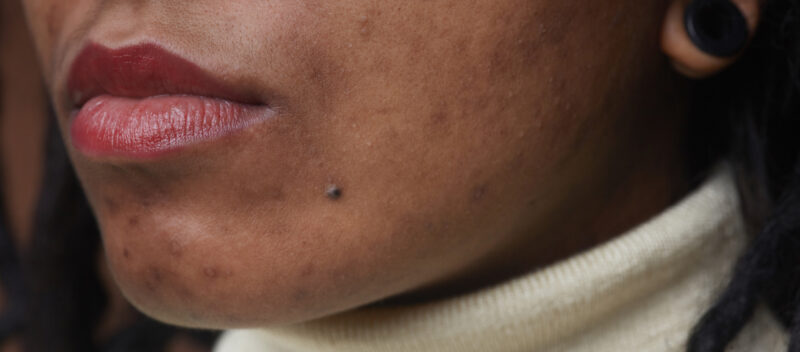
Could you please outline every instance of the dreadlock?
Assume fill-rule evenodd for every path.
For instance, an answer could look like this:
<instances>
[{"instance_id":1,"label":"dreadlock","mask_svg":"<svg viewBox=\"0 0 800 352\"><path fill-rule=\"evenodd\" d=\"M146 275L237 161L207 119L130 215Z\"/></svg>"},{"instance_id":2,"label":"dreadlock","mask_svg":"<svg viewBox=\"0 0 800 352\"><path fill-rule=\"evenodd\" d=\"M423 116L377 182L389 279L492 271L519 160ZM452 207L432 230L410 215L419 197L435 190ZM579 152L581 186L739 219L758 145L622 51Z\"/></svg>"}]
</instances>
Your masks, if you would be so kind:
<instances>
[{"instance_id":1,"label":"dreadlock","mask_svg":"<svg viewBox=\"0 0 800 352\"><path fill-rule=\"evenodd\" d=\"M750 319L759 303L766 303L791 334L789 351L800 351L800 263L796 259L800 249L800 141L797 134L800 129L800 0L767 0L763 6L760 27L747 51L732 69L717 77L698 84L694 106L695 120L703 121L694 132L695 140L717 136L712 148L724 149L734 164L744 211L753 240L735 265L730 282L716 302L705 314L693 330L688 346L688 352L722 352ZM693 150L711 154L699 142L693 146Z\"/></svg>"}]
</instances>

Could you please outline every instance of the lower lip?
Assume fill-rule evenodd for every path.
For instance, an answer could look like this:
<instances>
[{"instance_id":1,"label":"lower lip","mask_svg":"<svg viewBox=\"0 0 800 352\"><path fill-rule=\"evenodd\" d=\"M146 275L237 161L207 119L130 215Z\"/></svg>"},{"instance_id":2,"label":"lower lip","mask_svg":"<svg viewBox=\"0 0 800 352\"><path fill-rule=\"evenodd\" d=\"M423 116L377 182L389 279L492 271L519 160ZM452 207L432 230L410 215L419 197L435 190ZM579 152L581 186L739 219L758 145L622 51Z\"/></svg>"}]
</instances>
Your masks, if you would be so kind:
<instances>
[{"instance_id":1,"label":"lower lip","mask_svg":"<svg viewBox=\"0 0 800 352\"><path fill-rule=\"evenodd\" d=\"M72 142L78 151L90 157L114 157L138 159L153 159L201 142L211 141L242 130L254 124L274 116L274 111L264 106L242 104L225 100L205 97L172 95L136 99L103 95L91 99L77 112L71 123L70 130Z\"/></svg>"}]
</instances>

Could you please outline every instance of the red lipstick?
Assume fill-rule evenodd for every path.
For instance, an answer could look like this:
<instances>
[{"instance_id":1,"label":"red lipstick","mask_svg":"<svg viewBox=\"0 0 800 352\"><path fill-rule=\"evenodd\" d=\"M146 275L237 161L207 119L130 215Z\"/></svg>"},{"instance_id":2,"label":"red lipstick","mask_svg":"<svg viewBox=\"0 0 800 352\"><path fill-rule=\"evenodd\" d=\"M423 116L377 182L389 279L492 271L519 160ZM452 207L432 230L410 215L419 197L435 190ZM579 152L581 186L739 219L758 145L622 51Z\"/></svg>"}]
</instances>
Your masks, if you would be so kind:
<instances>
[{"instance_id":1,"label":"red lipstick","mask_svg":"<svg viewBox=\"0 0 800 352\"><path fill-rule=\"evenodd\" d=\"M68 77L67 90L76 110L70 124L71 143L83 154L94 157L119 157L133 159L151 159L196 143L213 140L240 130L273 116L275 112L265 105L256 104L254 99L241 91L226 85L195 64L167 51L155 44L145 44L115 49L110 49L92 42L83 49L73 63Z\"/></svg>"}]
</instances>

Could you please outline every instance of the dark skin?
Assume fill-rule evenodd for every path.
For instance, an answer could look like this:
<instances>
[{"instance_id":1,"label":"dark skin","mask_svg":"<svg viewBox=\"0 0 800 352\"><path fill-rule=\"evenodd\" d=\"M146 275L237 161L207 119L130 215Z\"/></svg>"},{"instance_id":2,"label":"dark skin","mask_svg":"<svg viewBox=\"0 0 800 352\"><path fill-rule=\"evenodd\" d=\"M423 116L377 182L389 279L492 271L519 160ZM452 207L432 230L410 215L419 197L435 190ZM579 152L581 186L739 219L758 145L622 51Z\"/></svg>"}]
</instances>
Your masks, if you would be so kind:
<instances>
[{"instance_id":1,"label":"dark skin","mask_svg":"<svg viewBox=\"0 0 800 352\"><path fill-rule=\"evenodd\" d=\"M0 34L0 93L0 142L3 206L6 211L7 226L13 237L19 252L23 253L28 249L33 229L33 217L43 174L45 135L47 124L47 95L42 85L34 48L27 30L19 1L3 1ZM109 296L109 306L103 323L96 333L97 339L102 340L125 328L135 317L134 310L124 299L110 277L102 255L98 252L98 269L107 284ZM169 343L168 352L201 352L209 349L182 335L178 335ZM21 352L20 340L13 339L0 344L0 352ZM0 312L6 303L0 286Z\"/></svg>"},{"instance_id":2,"label":"dark skin","mask_svg":"<svg viewBox=\"0 0 800 352\"><path fill-rule=\"evenodd\" d=\"M61 0L23 0L42 68L72 161L98 219L111 272L128 299L145 313L170 324L215 329L264 327L312 320L392 297L427 300L474 290L560 260L618 235L663 210L689 190L685 154L687 81L668 64L670 58L685 76L710 76L735 60L716 60L696 51L681 29L683 0L638 1L530 0L391 1L351 0L307 2L226 0L148 1ZM191 145L153 160L105 159L78 149L70 132L80 107L67 83L71 65L89 42L113 48L146 43L157 43L255 98L255 103L275 109L278 115L230 136ZM754 27L757 0L737 0ZM332 183L340 188L340 197L325 196ZM115 99L155 98L118 95Z\"/></svg>"}]
</instances>

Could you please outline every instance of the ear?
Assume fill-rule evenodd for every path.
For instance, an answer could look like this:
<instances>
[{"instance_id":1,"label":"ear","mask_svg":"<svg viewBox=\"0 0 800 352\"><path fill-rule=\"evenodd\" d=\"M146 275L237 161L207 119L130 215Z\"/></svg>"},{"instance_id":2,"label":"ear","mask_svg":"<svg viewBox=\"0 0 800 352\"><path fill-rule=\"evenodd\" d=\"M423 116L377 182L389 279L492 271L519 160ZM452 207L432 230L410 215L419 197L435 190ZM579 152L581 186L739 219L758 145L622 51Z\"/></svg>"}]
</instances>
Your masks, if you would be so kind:
<instances>
[{"instance_id":1,"label":"ear","mask_svg":"<svg viewBox=\"0 0 800 352\"><path fill-rule=\"evenodd\" d=\"M671 60L676 70L690 78L704 78L715 74L723 70L736 61L739 56L727 57L717 57L702 51L690 38L686 30L685 17L686 8L692 0L670 0L671 2L662 26L661 41L662 50ZM759 20L760 0L728 0L738 7L744 17L748 27L750 39L755 32Z\"/></svg>"}]
</instances>

